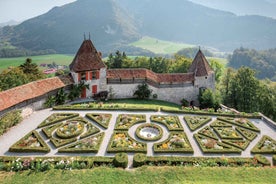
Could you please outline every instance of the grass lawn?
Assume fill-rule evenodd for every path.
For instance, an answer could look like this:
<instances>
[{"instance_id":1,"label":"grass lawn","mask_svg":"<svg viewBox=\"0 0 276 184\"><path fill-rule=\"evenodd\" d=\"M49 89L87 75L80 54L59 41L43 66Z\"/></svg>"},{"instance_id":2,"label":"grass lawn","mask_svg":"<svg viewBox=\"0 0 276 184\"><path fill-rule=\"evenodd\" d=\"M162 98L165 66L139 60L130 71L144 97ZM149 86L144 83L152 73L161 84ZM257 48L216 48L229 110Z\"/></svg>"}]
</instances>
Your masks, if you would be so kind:
<instances>
[{"instance_id":1,"label":"grass lawn","mask_svg":"<svg viewBox=\"0 0 276 184\"><path fill-rule=\"evenodd\" d=\"M249 168L245 167L231 168L220 168L216 167L212 168L204 167L203 168L197 167L144 167L133 170L126 171L126 170L115 168L101 168L97 168L90 170L75 170L71 171L51 170L47 172L31 173L27 171L20 173L0 172L0 181L2 184L9 183L17 184L28 183L52 183L50 184L58 183L100 183L98 184L107 183L118 183L122 184L127 183L127 184L134 183L157 183L161 184L166 183L194 183L192 184L203 183L205 184L210 183L214 184L216 183L220 184L227 183L252 183L250 184L259 183L276 183L276 168Z\"/></svg>"},{"instance_id":2,"label":"grass lawn","mask_svg":"<svg viewBox=\"0 0 276 184\"><path fill-rule=\"evenodd\" d=\"M115 100L110 100L106 103L109 104L115 104L122 105L128 107L126 106L134 107L132 106L139 107L150 108L167 107L174 109L178 109L182 107L181 106L177 104L169 102L157 100L148 100L130 99L113 99Z\"/></svg>"},{"instance_id":3,"label":"grass lawn","mask_svg":"<svg viewBox=\"0 0 276 184\"><path fill-rule=\"evenodd\" d=\"M11 66L18 66L24 63L26 59L27 58L31 58L33 62L39 65L43 63L48 64L50 64L54 62L57 64L62 65L69 65L72 61L74 56L72 55L53 54L51 55L46 55L32 56L28 56L12 58L0 58L0 72L5 69L6 69Z\"/></svg>"},{"instance_id":4,"label":"grass lawn","mask_svg":"<svg viewBox=\"0 0 276 184\"><path fill-rule=\"evenodd\" d=\"M184 48L193 47L195 47L195 45L180 43L171 42L167 41L159 40L155 38L149 37L143 37L143 38L137 41L130 44L130 45L148 50L154 53L159 54L171 54L175 53L180 50Z\"/></svg>"}]
</instances>

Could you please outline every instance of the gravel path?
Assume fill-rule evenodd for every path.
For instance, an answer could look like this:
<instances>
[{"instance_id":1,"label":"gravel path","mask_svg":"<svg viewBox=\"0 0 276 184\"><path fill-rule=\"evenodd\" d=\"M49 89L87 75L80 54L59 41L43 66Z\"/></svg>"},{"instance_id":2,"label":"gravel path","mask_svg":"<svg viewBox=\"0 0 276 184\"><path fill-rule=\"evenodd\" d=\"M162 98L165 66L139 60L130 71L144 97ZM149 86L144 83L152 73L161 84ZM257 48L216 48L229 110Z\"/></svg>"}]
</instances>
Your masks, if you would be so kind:
<instances>
[{"instance_id":1,"label":"gravel path","mask_svg":"<svg viewBox=\"0 0 276 184\"><path fill-rule=\"evenodd\" d=\"M0 156L64 156L64 155L69 156L77 155L80 156L112 156L115 154L106 153L107 146L112 135L116 120L117 116L120 114L146 114L146 122L150 123L150 115L176 115L178 114L174 114L159 112L144 112L108 111L53 111L49 109L39 111L33 112L29 117L24 118L23 122L12 128L10 130L0 137ZM11 146L25 135L32 130L36 129L38 125L45 119L53 113L58 113L61 112L67 112L69 113L74 112L78 112L84 118L86 113L107 113L112 114L112 116L108 129L105 129L94 123L92 124L99 128L105 135L99 151L97 154L93 153L78 154L58 153L57 150L41 131L41 129L37 129L37 130L46 142L51 148L51 152L46 154L40 153L14 153L8 152L9 147ZM138 141L147 143L148 148L147 153L148 156L159 156L163 155L168 156L199 156L197 157L206 156L229 156L248 157L252 157L250 151L256 144L260 140L263 135L267 135L273 138L276 138L276 130L272 128L261 120L257 119L249 119L262 131L258 135L250 144L247 149L240 154L203 154L192 135L198 131L198 130L192 132L184 121L183 119L183 115L178 115L180 120L181 123L194 150L194 154L186 154L182 153L174 154L157 154L153 152L153 143L161 142L167 139L169 135L167 128L163 124L158 124L163 130L163 136L160 140L153 142L148 142L141 140L136 137L135 132L136 128L142 124L137 124L131 127L128 132L130 136ZM133 153L129 153L130 164L132 164ZM217 118L213 116L212 121L205 125L208 125L214 121ZM271 155L267 157L271 160Z\"/></svg>"}]
</instances>

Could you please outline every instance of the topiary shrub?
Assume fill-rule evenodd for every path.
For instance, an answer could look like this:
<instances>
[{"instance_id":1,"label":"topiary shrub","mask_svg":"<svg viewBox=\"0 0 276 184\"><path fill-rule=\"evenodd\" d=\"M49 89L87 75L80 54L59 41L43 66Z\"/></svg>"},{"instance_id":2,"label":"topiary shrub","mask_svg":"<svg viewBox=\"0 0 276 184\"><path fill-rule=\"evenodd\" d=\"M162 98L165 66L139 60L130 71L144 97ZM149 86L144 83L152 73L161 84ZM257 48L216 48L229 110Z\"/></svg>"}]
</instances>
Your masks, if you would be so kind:
<instances>
[{"instance_id":1,"label":"topiary shrub","mask_svg":"<svg viewBox=\"0 0 276 184\"><path fill-rule=\"evenodd\" d=\"M267 158L260 154L256 154L254 157L254 160L255 158L258 162L259 163L265 166L270 166L271 164Z\"/></svg>"},{"instance_id":2,"label":"topiary shrub","mask_svg":"<svg viewBox=\"0 0 276 184\"><path fill-rule=\"evenodd\" d=\"M147 159L147 158L146 154L140 153L138 153L134 155L133 160L133 167L139 167L144 165Z\"/></svg>"},{"instance_id":3,"label":"topiary shrub","mask_svg":"<svg viewBox=\"0 0 276 184\"><path fill-rule=\"evenodd\" d=\"M113 163L115 167L119 167L126 168L128 164L128 155L125 153L122 152L120 153L115 154L115 159L114 157Z\"/></svg>"}]
</instances>

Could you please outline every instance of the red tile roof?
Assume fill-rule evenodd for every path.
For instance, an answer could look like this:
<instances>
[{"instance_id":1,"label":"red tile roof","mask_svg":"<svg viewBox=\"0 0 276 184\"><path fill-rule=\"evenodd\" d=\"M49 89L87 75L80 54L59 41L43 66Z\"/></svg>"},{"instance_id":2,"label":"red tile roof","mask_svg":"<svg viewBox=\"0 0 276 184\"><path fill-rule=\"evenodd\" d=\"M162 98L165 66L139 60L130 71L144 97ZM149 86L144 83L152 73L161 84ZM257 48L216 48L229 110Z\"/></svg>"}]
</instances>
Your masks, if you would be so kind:
<instances>
[{"instance_id":1,"label":"red tile roof","mask_svg":"<svg viewBox=\"0 0 276 184\"><path fill-rule=\"evenodd\" d=\"M207 76L211 71L212 73L212 70L207 60L201 50L199 50L195 57L189 70L189 72L191 72L195 73L196 76Z\"/></svg>"},{"instance_id":2,"label":"red tile roof","mask_svg":"<svg viewBox=\"0 0 276 184\"><path fill-rule=\"evenodd\" d=\"M187 73L167 74L159 74L155 73L150 70L146 69L108 69L107 72L107 79L134 79L132 78L138 79L142 79L146 78L151 80L157 83L181 83L190 82L194 80L194 76L193 73Z\"/></svg>"},{"instance_id":3,"label":"red tile roof","mask_svg":"<svg viewBox=\"0 0 276 184\"><path fill-rule=\"evenodd\" d=\"M0 93L0 111L4 110L17 104L43 95L54 90L64 87L72 82L67 78L52 77L54 78L49 78L33 82L20 86L1 92Z\"/></svg>"},{"instance_id":4,"label":"red tile roof","mask_svg":"<svg viewBox=\"0 0 276 184\"><path fill-rule=\"evenodd\" d=\"M104 63L103 63L99 53L94 46L91 40L84 40L70 66L69 66L71 71L79 72L86 71L90 71L95 70L106 67Z\"/></svg>"}]
</instances>

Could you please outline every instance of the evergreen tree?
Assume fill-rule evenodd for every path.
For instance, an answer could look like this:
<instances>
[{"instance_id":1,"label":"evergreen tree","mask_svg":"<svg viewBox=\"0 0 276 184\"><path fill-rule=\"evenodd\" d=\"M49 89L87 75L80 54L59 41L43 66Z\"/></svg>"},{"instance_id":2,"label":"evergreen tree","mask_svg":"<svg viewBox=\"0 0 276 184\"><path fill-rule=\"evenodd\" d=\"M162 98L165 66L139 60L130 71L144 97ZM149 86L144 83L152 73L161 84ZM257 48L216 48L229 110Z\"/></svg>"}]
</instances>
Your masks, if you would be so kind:
<instances>
[{"instance_id":1,"label":"evergreen tree","mask_svg":"<svg viewBox=\"0 0 276 184\"><path fill-rule=\"evenodd\" d=\"M37 64L31 62L33 61L29 58L27 58L24 64L20 65L20 67L22 70L28 77L30 81L33 81L44 78L44 75L43 74L39 69L37 65Z\"/></svg>"}]
</instances>

